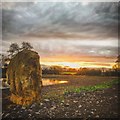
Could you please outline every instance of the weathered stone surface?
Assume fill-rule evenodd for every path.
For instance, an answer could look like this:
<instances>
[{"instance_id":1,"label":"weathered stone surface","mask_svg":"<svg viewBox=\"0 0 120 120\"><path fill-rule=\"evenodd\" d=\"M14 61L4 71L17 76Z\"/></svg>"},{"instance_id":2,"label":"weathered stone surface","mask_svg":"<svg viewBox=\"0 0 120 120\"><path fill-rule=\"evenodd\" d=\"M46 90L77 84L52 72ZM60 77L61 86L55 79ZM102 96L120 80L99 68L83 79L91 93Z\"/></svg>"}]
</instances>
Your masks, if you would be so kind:
<instances>
[{"instance_id":1,"label":"weathered stone surface","mask_svg":"<svg viewBox=\"0 0 120 120\"><path fill-rule=\"evenodd\" d=\"M23 105L29 105L36 101L40 100L40 96L42 84L41 75L41 68L39 62L39 56L36 52L29 50L24 50L20 52L11 59L13 60L11 60L7 70L7 78L9 85L10 83L10 87L11 95L10 100L17 104Z\"/></svg>"}]
</instances>

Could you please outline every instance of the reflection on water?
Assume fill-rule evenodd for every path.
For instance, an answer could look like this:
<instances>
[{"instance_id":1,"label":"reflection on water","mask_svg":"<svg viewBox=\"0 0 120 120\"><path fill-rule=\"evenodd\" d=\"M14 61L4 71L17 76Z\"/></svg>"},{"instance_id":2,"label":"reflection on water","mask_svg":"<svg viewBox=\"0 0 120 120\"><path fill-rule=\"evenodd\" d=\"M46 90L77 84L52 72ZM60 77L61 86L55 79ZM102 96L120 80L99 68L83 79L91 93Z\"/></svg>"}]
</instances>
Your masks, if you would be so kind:
<instances>
[{"instance_id":1,"label":"reflection on water","mask_svg":"<svg viewBox=\"0 0 120 120\"><path fill-rule=\"evenodd\" d=\"M58 84L68 83L68 81L58 80L54 79L50 79L44 78L42 80L43 86L51 85Z\"/></svg>"},{"instance_id":2,"label":"reflection on water","mask_svg":"<svg viewBox=\"0 0 120 120\"><path fill-rule=\"evenodd\" d=\"M63 80L51 79L47 78L43 78L42 81L43 86L51 85L58 84L68 83L68 81ZM5 79L0 79L0 89L5 89L10 87L7 83Z\"/></svg>"}]
</instances>

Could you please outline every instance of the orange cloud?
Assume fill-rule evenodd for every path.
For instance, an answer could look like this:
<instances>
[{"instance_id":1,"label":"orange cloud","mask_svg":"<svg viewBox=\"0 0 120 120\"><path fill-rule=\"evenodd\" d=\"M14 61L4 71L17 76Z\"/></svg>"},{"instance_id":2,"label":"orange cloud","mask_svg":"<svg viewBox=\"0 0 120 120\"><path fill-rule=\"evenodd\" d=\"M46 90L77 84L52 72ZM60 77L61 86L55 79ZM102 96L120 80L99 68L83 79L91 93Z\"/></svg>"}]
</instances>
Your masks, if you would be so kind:
<instances>
[{"instance_id":1,"label":"orange cloud","mask_svg":"<svg viewBox=\"0 0 120 120\"><path fill-rule=\"evenodd\" d=\"M99 68L103 67L110 68L113 66L115 60L116 60L115 58L103 57L97 57L97 56L95 57L83 56L80 58L73 56L64 56L60 55L62 56L56 56L41 58L40 62L42 63L40 64L53 65L68 66L73 68L88 67L92 67Z\"/></svg>"}]
</instances>

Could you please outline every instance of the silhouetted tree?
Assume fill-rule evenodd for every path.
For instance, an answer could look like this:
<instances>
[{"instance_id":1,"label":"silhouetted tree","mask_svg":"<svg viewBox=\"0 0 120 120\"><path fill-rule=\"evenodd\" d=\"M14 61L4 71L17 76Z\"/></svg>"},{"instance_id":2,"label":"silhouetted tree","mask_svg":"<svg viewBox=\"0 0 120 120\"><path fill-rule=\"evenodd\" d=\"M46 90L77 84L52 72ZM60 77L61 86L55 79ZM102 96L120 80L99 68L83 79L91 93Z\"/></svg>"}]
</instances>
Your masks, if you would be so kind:
<instances>
[{"instance_id":1,"label":"silhouetted tree","mask_svg":"<svg viewBox=\"0 0 120 120\"><path fill-rule=\"evenodd\" d=\"M115 65L113 65L113 69L115 70L119 70L118 69L120 70L120 55L119 54L115 63Z\"/></svg>"},{"instance_id":2,"label":"silhouetted tree","mask_svg":"<svg viewBox=\"0 0 120 120\"><path fill-rule=\"evenodd\" d=\"M22 50L26 49L31 50L29 49L33 49L33 48L29 42L22 42L22 49L21 47Z\"/></svg>"},{"instance_id":3,"label":"silhouetted tree","mask_svg":"<svg viewBox=\"0 0 120 120\"><path fill-rule=\"evenodd\" d=\"M120 76L120 56L119 54L116 61L114 66L113 64L113 70L114 70L116 75L119 76Z\"/></svg>"},{"instance_id":4,"label":"silhouetted tree","mask_svg":"<svg viewBox=\"0 0 120 120\"><path fill-rule=\"evenodd\" d=\"M50 68L46 68L42 70L42 74L60 74L62 70L63 69L59 66L51 66Z\"/></svg>"},{"instance_id":5,"label":"silhouetted tree","mask_svg":"<svg viewBox=\"0 0 120 120\"><path fill-rule=\"evenodd\" d=\"M8 51L6 51L10 54L8 55L12 57L14 56L14 54L18 53L20 49L18 44L16 43L12 43L10 46Z\"/></svg>"},{"instance_id":6,"label":"silhouetted tree","mask_svg":"<svg viewBox=\"0 0 120 120\"><path fill-rule=\"evenodd\" d=\"M79 75L85 75L96 76L97 74L97 76L101 75L101 70L99 69L94 69L84 68L80 68L77 73Z\"/></svg>"}]
</instances>

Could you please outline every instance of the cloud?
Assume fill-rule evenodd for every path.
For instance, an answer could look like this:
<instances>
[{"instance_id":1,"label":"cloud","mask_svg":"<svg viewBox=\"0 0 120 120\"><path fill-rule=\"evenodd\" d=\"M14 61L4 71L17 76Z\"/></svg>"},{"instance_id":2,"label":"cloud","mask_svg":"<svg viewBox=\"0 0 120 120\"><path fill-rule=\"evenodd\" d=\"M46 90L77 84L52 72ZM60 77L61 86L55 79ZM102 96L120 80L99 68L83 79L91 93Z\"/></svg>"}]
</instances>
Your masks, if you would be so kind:
<instances>
[{"instance_id":1,"label":"cloud","mask_svg":"<svg viewBox=\"0 0 120 120\"><path fill-rule=\"evenodd\" d=\"M74 3L39 3L35 4L32 2L28 3L28 2L14 2L10 3L3 3L2 14L3 42L3 53L8 50L9 46L12 42L16 42L20 45L22 41L27 41L31 43L35 49L41 55L44 60L49 58L55 61L57 59L62 60L66 59L66 60L70 61L72 56L73 61L82 61L80 60L89 61L100 61L98 60L109 62L113 61L113 57L115 60L118 53L117 51L118 49L117 41L118 43L118 3L110 2L98 3L92 2L86 5L82 5L82 4L78 2ZM66 56L62 58L61 56Z\"/></svg>"},{"instance_id":2,"label":"cloud","mask_svg":"<svg viewBox=\"0 0 120 120\"><path fill-rule=\"evenodd\" d=\"M77 42L76 42L72 40L67 40L59 39L55 40L53 39L49 40L41 39L43 40L35 39L33 41L32 37L31 39L21 38L14 40L12 40L8 42L9 41L3 41L3 45L4 51L6 51L8 50L11 43L16 42L20 45L21 45L22 40L25 41L23 40L30 42L33 46L36 51L40 54L40 56L44 57L57 56L71 56L76 57L79 61L81 57L85 56L94 57L94 56L109 57L117 56L117 43L114 42L114 40L108 41L107 42L103 41L93 41L89 42L89 40L81 40L83 41L77 40Z\"/></svg>"},{"instance_id":3,"label":"cloud","mask_svg":"<svg viewBox=\"0 0 120 120\"><path fill-rule=\"evenodd\" d=\"M117 3L90 3L86 6L84 6L80 3L40 3L36 4L32 3L7 3L8 5L3 6L3 33L5 33L5 38L8 34L8 39L10 34L22 35L29 36L40 37L38 38L44 37L44 38L48 37L59 38L59 37L64 38L70 38L89 39L87 38L96 39L113 38L117 37L117 7Z\"/></svg>"}]
</instances>

